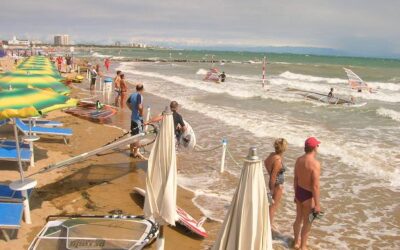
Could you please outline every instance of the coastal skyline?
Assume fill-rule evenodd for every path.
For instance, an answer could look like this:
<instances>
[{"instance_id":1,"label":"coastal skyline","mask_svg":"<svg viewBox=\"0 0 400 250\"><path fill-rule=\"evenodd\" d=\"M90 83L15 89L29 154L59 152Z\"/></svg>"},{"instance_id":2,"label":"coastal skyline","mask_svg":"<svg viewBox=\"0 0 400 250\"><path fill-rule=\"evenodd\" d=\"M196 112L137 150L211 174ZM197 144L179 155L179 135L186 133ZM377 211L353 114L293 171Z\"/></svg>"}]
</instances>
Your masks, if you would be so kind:
<instances>
[{"instance_id":1,"label":"coastal skyline","mask_svg":"<svg viewBox=\"0 0 400 250\"><path fill-rule=\"evenodd\" d=\"M271 48L312 48L329 51L334 54L381 57L400 57L400 32L393 32L393 25L399 22L400 18L396 12L400 7L400 2L386 0L384 4L373 1L335 1L321 2L314 0L305 2L269 1L253 0L248 2L223 0L215 1L205 0L198 4L177 0L158 2L150 2L119 0L110 2L102 0L94 1L90 0L82 1L57 2L46 0L32 2L20 0L15 0L4 5L0 21L4 27L0 32L0 37L4 39L14 36L51 41L54 34L63 33L71 34L74 43L87 43L112 44L117 41L126 42L137 42L179 48L241 49L260 50ZM21 22L22 17L25 22Z\"/></svg>"}]
</instances>

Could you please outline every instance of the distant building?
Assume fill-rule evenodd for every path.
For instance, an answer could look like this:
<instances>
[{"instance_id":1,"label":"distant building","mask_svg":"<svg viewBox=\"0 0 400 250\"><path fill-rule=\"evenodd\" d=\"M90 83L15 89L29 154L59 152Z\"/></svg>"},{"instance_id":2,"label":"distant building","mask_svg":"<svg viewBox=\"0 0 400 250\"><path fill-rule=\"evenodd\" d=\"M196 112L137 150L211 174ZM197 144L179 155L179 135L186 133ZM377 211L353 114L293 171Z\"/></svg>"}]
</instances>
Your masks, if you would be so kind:
<instances>
[{"instance_id":1,"label":"distant building","mask_svg":"<svg viewBox=\"0 0 400 250\"><path fill-rule=\"evenodd\" d=\"M115 46L121 46L121 42L120 41L116 41L115 44Z\"/></svg>"},{"instance_id":2,"label":"distant building","mask_svg":"<svg viewBox=\"0 0 400 250\"><path fill-rule=\"evenodd\" d=\"M31 43L33 45L41 45L44 43L42 41L38 40L32 40Z\"/></svg>"},{"instance_id":3,"label":"distant building","mask_svg":"<svg viewBox=\"0 0 400 250\"><path fill-rule=\"evenodd\" d=\"M70 43L69 35L55 35L54 38L54 45L59 46L65 45L69 45Z\"/></svg>"},{"instance_id":4,"label":"distant building","mask_svg":"<svg viewBox=\"0 0 400 250\"><path fill-rule=\"evenodd\" d=\"M29 40L18 40L15 35L14 37L13 35L13 39L8 41L8 45L16 45L29 46L30 44Z\"/></svg>"}]
</instances>

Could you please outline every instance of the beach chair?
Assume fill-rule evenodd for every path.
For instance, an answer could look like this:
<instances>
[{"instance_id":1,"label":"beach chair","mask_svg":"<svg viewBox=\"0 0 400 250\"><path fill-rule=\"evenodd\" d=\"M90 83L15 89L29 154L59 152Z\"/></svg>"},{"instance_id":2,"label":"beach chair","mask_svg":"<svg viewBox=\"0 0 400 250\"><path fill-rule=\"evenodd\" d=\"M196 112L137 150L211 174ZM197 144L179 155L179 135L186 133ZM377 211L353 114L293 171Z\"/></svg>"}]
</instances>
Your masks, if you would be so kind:
<instances>
[{"instance_id":1,"label":"beach chair","mask_svg":"<svg viewBox=\"0 0 400 250\"><path fill-rule=\"evenodd\" d=\"M66 128L55 128L47 127L33 126L32 125L31 130L28 125L23 122L22 120L17 118L16 120L16 124L19 130L21 131L26 135L30 134L30 130L33 134L42 135L47 135L62 136L64 140L65 144L67 144L67 137L72 136L72 129Z\"/></svg>"},{"instance_id":2,"label":"beach chair","mask_svg":"<svg viewBox=\"0 0 400 250\"><path fill-rule=\"evenodd\" d=\"M22 191L16 191L11 189L8 184L6 184L2 183L1 185L0 183L0 202L17 202L22 200L23 198L21 192ZM30 196L33 190L34 189L29 189L27 190L28 194L28 198Z\"/></svg>"},{"instance_id":3,"label":"beach chair","mask_svg":"<svg viewBox=\"0 0 400 250\"><path fill-rule=\"evenodd\" d=\"M53 127L62 127L63 125L64 124L58 121L54 121L42 119L33 119L32 122L33 125L36 126ZM25 124L29 126L29 119L22 119L22 120Z\"/></svg>"},{"instance_id":4,"label":"beach chair","mask_svg":"<svg viewBox=\"0 0 400 250\"><path fill-rule=\"evenodd\" d=\"M18 156L15 141L9 140L1 140L0 143L0 160L9 161L18 161ZM20 144L20 154L22 162L30 162L31 160L31 154L32 154L30 150L29 144L21 143Z\"/></svg>"},{"instance_id":5,"label":"beach chair","mask_svg":"<svg viewBox=\"0 0 400 250\"><path fill-rule=\"evenodd\" d=\"M0 121L0 126L6 125L7 124L7 120L5 119L1 120Z\"/></svg>"},{"instance_id":6,"label":"beach chair","mask_svg":"<svg viewBox=\"0 0 400 250\"><path fill-rule=\"evenodd\" d=\"M0 202L0 229L6 241L10 241L10 237L6 230L13 230L15 231L20 228L21 224L22 217L23 211L24 208L22 203L20 202Z\"/></svg>"}]
</instances>

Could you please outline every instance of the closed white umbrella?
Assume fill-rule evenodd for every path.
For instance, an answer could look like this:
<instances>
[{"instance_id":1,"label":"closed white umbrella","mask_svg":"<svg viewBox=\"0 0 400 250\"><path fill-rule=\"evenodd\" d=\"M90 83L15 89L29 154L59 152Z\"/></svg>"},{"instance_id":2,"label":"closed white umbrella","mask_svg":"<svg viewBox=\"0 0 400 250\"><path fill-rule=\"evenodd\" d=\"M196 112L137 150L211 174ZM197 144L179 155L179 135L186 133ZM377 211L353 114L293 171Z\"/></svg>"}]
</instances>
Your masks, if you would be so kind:
<instances>
[{"instance_id":1,"label":"closed white umbrella","mask_svg":"<svg viewBox=\"0 0 400 250\"><path fill-rule=\"evenodd\" d=\"M157 241L158 249L163 249L164 245L163 228L164 225L171 225L175 226L175 222L178 217L176 210L177 174L174 124L172 114L167 108L163 114L163 118L160 129L154 144L148 160L148 168L146 178L146 192L144 208L145 216L152 218L161 225L160 230L159 237Z\"/></svg>"},{"instance_id":2,"label":"closed white umbrella","mask_svg":"<svg viewBox=\"0 0 400 250\"><path fill-rule=\"evenodd\" d=\"M249 154L246 158L244 164L237 189L232 199L230 208L225 218L217 239L213 247L214 250L224 250L229 249L242 250L246 249L259 250L272 250L272 242L271 229L269 217L269 206L267 196L267 192L265 184L261 161L256 154L256 148L250 148Z\"/></svg>"}]
</instances>

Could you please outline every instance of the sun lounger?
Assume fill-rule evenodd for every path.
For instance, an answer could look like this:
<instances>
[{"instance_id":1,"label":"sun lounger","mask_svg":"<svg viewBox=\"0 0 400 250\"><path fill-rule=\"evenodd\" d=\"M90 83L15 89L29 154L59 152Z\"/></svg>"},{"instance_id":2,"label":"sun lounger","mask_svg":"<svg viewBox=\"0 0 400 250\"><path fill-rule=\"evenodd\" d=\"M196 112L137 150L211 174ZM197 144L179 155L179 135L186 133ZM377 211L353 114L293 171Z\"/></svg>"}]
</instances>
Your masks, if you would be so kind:
<instances>
[{"instance_id":1,"label":"sun lounger","mask_svg":"<svg viewBox=\"0 0 400 250\"><path fill-rule=\"evenodd\" d=\"M58 121L54 121L42 119L34 119L33 121L32 119L32 124L35 126L53 127L62 127L63 125L64 124ZM29 119L23 119L22 121L27 125L29 126Z\"/></svg>"},{"instance_id":2,"label":"sun lounger","mask_svg":"<svg viewBox=\"0 0 400 250\"><path fill-rule=\"evenodd\" d=\"M16 124L19 130L21 130L24 134L28 135L31 130L32 133L39 135L50 135L63 136L64 140L64 141L67 145L67 141L65 137L72 136L72 129L66 128L52 128L48 127L32 126L30 130L29 126L26 124L20 119L14 119L16 120Z\"/></svg>"},{"instance_id":3,"label":"sun lounger","mask_svg":"<svg viewBox=\"0 0 400 250\"><path fill-rule=\"evenodd\" d=\"M12 145L12 141L8 141L4 142L3 145L0 141L0 160L11 161L18 161L18 156L16 146L14 141L14 146ZM21 149L20 153L21 159L23 162L30 162L31 158L31 152L28 144L19 144L22 146Z\"/></svg>"},{"instance_id":4,"label":"sun lounger","mask_svg":"<svg viewBox=\"0 0 400 250\"><path fill-rule=\"evenodd\" d=\"M9 186L9 185L2 183L4 184L0 184L0 202L3 201L21 201L23 198L21 192L22 191L18 191L12 190ZM33 189L29 189L27 190L28 194L28 198L32 192Z\"/></svg>"},{"instance_id":5,"label":"sun lounger","mask_svg":"<svg viewBox=\"0 0 400 250\"><path fill-rule=\"evenodd\" d=\"M6 125L7 124L7 120L5 119L1 120L0 121L0 126Z\"/></svg>"},{"instance_id":6,"label":"sun lounger","mask_svg":"<svg viewBox=\"0 0 400 250\"><path fill-rule=\"evenodd\" d=\"M12 230L19 229L21 225L22 216L23 210L24 208L22 203L20 202L14 203L16 202L0 202L0 229L2 232L7 242L10 238L6 231L6 230Z\"/></svg>"}]
</instances>

